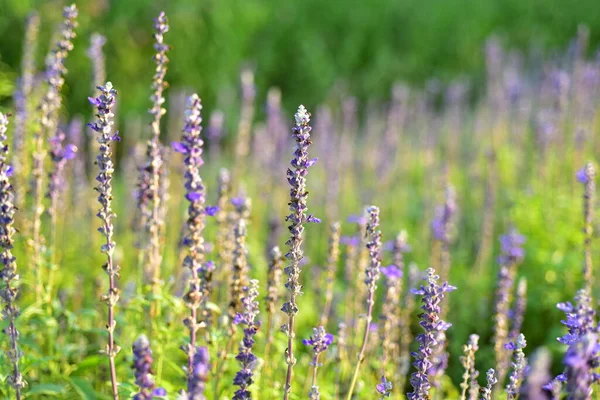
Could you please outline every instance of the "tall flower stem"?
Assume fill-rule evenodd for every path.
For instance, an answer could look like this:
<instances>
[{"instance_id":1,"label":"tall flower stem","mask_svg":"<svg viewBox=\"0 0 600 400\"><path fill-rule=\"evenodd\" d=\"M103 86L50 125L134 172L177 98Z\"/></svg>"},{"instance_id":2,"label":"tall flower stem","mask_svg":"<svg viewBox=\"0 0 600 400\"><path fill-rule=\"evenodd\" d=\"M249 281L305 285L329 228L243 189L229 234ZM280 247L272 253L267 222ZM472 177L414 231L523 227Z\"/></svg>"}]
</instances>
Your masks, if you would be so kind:
<instances>
[{"instance_id":1,"label":"tall flower stem","mask_svg":"<svg viewBox=\"0 0 600 400\"><path fill-rule=\"evenodd\" d=\"M167 85L164 79L167 71L168 58L166 54L170 47L163 42L163 36L169 29L168 21L165 13L161 12L155 22L155 46L156 53L154 57L156 64L156 70L153 80L152 87L154 91L151 97L154 106L149 111L153 118L151 125L152 137L148 145L151 159L149 160L152 184L152 198L152 213L149 223L150 240L149 261L152 274L152 291L154 295L158 295L160 282L160 269L162 259L160 237L164 229L161 207L166 207L162 204L160 193L165 168L160 141L160 122L162 117L167 111L162 106L164 102L163 92ZM158 303L154 300L150 312L151 316L157 316L160 312Z\"/></svg>"},{"instance_id":2,"label":"tall flower stem","mask_svg":"<svg viewBox=\"0 0 600 400\"><path fill-rule=\"evenodd\" d=\"M296 298L301 294L300 273L300 263L304 257L302 246L305 222L318 222L318 219L306 214L308 193L306 189L306 177L309 167L315 163L316 159L308 160L308 148L311 143L310 133L312 129L309 125L310 115L304 107L300 105L295 115L296 124L292 131L292 135L297 144L294 153L294 157L291 162L291 168L287 170L287 178L290 185L290 199L289 206L291 213L286 217L286 221L290 221L288 228L290 232L290 238L286 243L290 249L285 257L289 260L289 264L284 271L288 277L286 287L290 294L289 301L284 304L281 310L288 315L288 323L282 326L282 330L287 334L288 338L287 348L285 352L285 359L287 363L287 369L284 390L284 400L288 400L292 388L293 368L296 362L293 351L295 335L295 317L298 312Z\"/></svg>"},{"instance_id":3,"label":"tall flower stem","mask_svg":"<svg viewBox=\"0 0 600 400\"><path fill-rule=\"evenodd\" d=\"M4 114L0 113L0 249L0 260L1 264L0 277L3 284L0 288L0 297L4 304L1 317L9 322L5 332L9 338L9 348L7 352L7 358L12 366L12 371L8 378L8 383L14 390L16 400L21 400L21 391L26 385L20 370L19 364L22 354L18 345L19 334L15 324L16 320L20 313L16 303L19 292L18 288L19 278L16 260L12 252L14 241L13 236L16 231L14 227L14 218L15 210L13 189L10 180L10 167L8 163L8 149L6 132L8 124L8 120Z\"/></svg>"},{"instance_id":4,"label":"tall flower stem","mask_svg":"<svg viewBox=\"0 0 600 400\"><path fill-rule=\"evenodd\" d=\"M105 244L101 245L101 250L106 256L107 260L103 267L109 278L109 288L107 293L102 296L102 300L108 305L108 321L107 325L108 337L108 342L104 351L109 359L110 375L113 399L118 400L118 386L116 373L115 358L120 349L115 343L114 332L116 327L115 314L115 307L119 299L119 290L116 286L116 280L119 275L120 267L114 263L114 252L116 244L113 240L114 230L112 220L116 215L112 209L112 179L114 171L112 156L111 142L120 140L117 133L112 133L114 115L111 110L115 103L116 92L109 81L103 86L99 86L100 94L97 98L90 98L91 104L95 106L97 110L95 122L89 126L98 133L99 153L96 160L99 170L97 177L98 185L95 189L99 194L98 201L101 207L97 214L98 218L102 221L102 226L97 230L105 236Z\"/></svg>"},{"instance_id":5,"label":"tall flower stem","mask_svg":"<svg viewBox=\"0 0 600 400\"><path fill-rule=\"evenodd\" d=\"M199 171L203 163L202 155L204 142L201 137L202 123L201 111L202 107L199 97L194 93L188 100L185 118L184 132L182 141L173 143L173 148L178 152L185 154L185 180L186 198L189 203L188 207L187 234L184 239L184 245L188 247L188 253L183 260L183 267L189 269L189 288L184 300L191 313L184 322L189 330L189 343L182 347L188 358L187 373L187 379L188 395L192 392L194 380L194 359L197 348L197 333L203 324L198 322L198 310L202 302L201 280L198 273L203 266L205 254L203 233L205 225L205 188Z\"/></svg>"},{"instance_id":6,"label":"tall flower stem","mask_svg":"<svg viewBox=\"0 0 600 400\"><path fill-rule=\"evenodd\" d=\"M374 206L369 206L366 211L369 217L369 221L367 225L366 232L368 240L366 246L369 252L370 261L366 271L365 283L367 287L368 294L367 301L367 309L366 322L362 339L362 343L358 355L358 357L352 377L347 395L345 400L351 400L358 377L360 368L363 363L368 342L375 298L375 294L377 287L377 281L380 275L381 261L381 231L378 230L379 224L379 208Z\"/></svg>"},{"instance_id":7,"label":"tall flower stem","mask_svg":"<svg viewBox=\"0 0 600 400\"><path fill-rule=\"evenodd\" d=\"M75 37L74 29L78 26L76 20L78 13L76 6L72 5L64 8L63 13L64 21L61 29L60 38L55 47L48 56L46 63L46 77L47 89L40 106L41 112L40 127L34 134L34 143L32 175L33 221L30 244L32 252L31 258L32 262L31 269L36 276L35 292L37 301L41 300L43 289L43 279L42 268L43 262L42 251L44 244L44 240L41 230L41 220L44 210L43 200L44 196L43 182L44 174L44 163L47 153L45 146L45 138L54 133L57 123L57 115L61 105L61 97L60 92L64 82L63 76L67 71L63 63L74 46L72 41Z\"/></svg>"}]
</instances>

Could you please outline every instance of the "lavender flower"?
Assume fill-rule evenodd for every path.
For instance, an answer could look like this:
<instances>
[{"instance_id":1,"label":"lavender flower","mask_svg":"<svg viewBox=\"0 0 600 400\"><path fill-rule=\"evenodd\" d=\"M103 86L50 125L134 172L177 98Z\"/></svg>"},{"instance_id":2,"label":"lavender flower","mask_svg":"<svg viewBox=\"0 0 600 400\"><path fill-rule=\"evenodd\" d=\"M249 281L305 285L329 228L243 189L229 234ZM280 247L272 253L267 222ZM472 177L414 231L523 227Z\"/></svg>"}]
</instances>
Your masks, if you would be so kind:
<instances>
[{"instance_id":1,"label":"lavender flower","mask_svg":"<svg viewBox=\"0 0 600 400\"><path fill-rule=\"evenodd\" d=\"M230 283L230 293L229 314L232 322L234 322L237 315L242 312L243 298L243 288L246 284L247 268L248 270L247 260L246 237L247 231L245 219L240 219L234 229L235 247L233 258L233 271ZM233 327L230 333L233 334Z\"/></svg>"},{"instance_id":2,"label":"lavender flower","mask_svg":"<svg viewBox=\"0 0 600 400\"><path fill-rule=\"evenodd\" d=\"M366 323L362 340L362 344L358 354L358 358L351 381L346 399L350 400L358 378L360 366L364 361L365 354L369 336L376 291L377 287L377 281L380 275L381 261L381 251L382 247L381 238L381 232L379 229L379 208L375 206L371 206L366 209L366 213L369 218L366 229L366 235L367 241L366 245L369 255L369 264L366 270L365 282L368 294L367 301L367 308Z\"/></svg>"},{"instance_id":3,"label":"lavender flower","mask_svg":"<svg viewBox=\"0 0 600 400\"><path fill-rule=\"evenodd\" d=\"M2 311L2 319L8 320L8 325L4 331L9 341L9 348L7 352L7 358L11 365L12 370L6 382L14 389L16 399L21 400L21 391L27 384L22 375L19 365L22 353L18 346L19 334L14 322L21 313L16 303L19 292L19 283L20 277L17 271L16 259L12 253L14 242L13 234L17 231L14 227L14 216L16 209L13 201L14 197L13 190L10 180L10 166L8 162L8 149L6 132L8 125L8 118L0 112L0 246L1 250L0 259L1 263L0 278L2 282L0 289L0 297L4 304Z\"/></svg>"},{"instance_id":4,"label":"lavender flower","mask_svg":"<svg viewBox=\"0 0 600 400\"><path fill-rule=\"evenodd\" d=\"M416 339L419 344L419 350L413 354L415 361L413 364L417 370L411 377L410 382L414 389L413 392L407 395L409 400L425 400L429 399L430 382L429 381L429 371L432 366L431 356L439 344L437 341L437 333L447 330L451 325L447 323L439 318L440 309L439 305L443 298L445 293L457 289L445 282L440 287L437 283L439 277L436 275L434 269L427 269L426 285L421 285L420 289L412 289L412 294L423 295L421 308L424 312L420 314L420 326L424 329L424 333L418 335Z\"/></svg>"},{"instance_id":5,"label":"lavender flower","mask_svg":"<svg viewBox=\"0 0 600 400\"><path fill-rule=\"evenodd\" d=\"M31 268L37 276L36 289L36 299L40 299L43 289L43 284L41 278L41 269L43 264L42 251L45 241L41 229L41 218L44 211L43 198L44 194L43 189L44 163L47 153L44 144L44 138L54 134L57 125L58 113L62 105L60 92L64 83L64 76L67 71L64 65L65 60L72 49L75 36L74 30L77 26L76 20L78 12L74 4L63 9L63 24L60 30L60 38L46 59L46 77L47 89L40 105L41 116L40 121L40 128L35 131L33 138L34 145L32 169L32 188L33 206L32 247Z\"/></svg>"},{"instance_id":6,"label":"lavender flower","mask_svg":"<svg viewBox=\"0 0 600 400\"><path fill-rule=\"evenodd\" d=\"M207 347L199 346L194 350L193 365L191 375L192 376L190 389L188 393L183 393L182 398L186 400L206 400L204 393L206 388L206 384L208 380L210 369L210 362L209 353Z\"/></svg>"},{"instance_id":7,"label":"lavender flower","mask_svg":"<svg viewBox=\"0 0 600 400\"><path fill-rule=\"evenodd\" d=\"M308 193L306 189L306 177L310 163L308 156L308 147L312 143L310 137L311 128L309 124L310 120L310 115L304 107L300 105L295 115L296 124L292 131L292 135L296 143L296 147L291 164L292 168L287 170L287 178L290 185L290 201L289 205L291 213L286 217L286 221L290 221L288 228L290 232L290 239L285 243L290 248L286 256L290 263L284 271L288 277L286 287L290 293L289 301L283 304L282 311L288 315L288 323L281 328L288 335L288 345L285 358L288 365L284 390L284 400L288 399L291 391L293 368L296 362L293 351L293 347L295 335L295 317L298 312L298 307L295 299L301 294L300 273L300 264L304 257L302 247L304 228L303 224L310 220L310 216L306 216Z\"/></svg>"},{"instance_id":8,"label":"lavender flower","mask_svg":"<svg viewBox=\"0 0 600 400\"><path fill-rule=\"evenodd\" d=\"M156 68L152 83L153 94L150 98L152 102L152 107L149 112L154 117L151 123L152 139L148 142L147 153L147 162L144 171L140 171L141 175L147 174L146 178L150 183L148 188L150 201L146 226L149 237L148 262L148 268L152 277L153 293L158 293L160 280L160 268L162 260L160 236L164 233L164 221L162 217L165 213L166 201L160 195L160 190L164 183L166 168L163 155L163 149L159 139L160 133L160 123L162 116L166 113L166 109L162 107L165 101L163 92L167 85L164 79L167 71L168 58L166 54L170 47L163 42L163 36L169 30L168 19L163 11L155 20L155 30L154 37L156 42L154 46L156 53L153 58L156 64ZM156 314L157 303L153 303L151 314ZM141 182L145 178L140 178Z\"/></svg>"},{"instance_id":9,"label":"lavender flower","mask_svg":"<svg viewBox=\"0 0 600 400\"><path fill-rule=\"evenodd\" d=\"M309 399L314 400L320 400L320 393L317 384L317 375L318 367L322 364L319 364L319 357L321 353L325 352L334 341L334 336L326 332L324 326L320 326L317 328L313 328L314 335L307 339L301 340L304 345L312 347L313 358L310 364L313 368L313 373L311 389L309 393Z\"/></svg>"},{"instance_id":10,"label":"lavender flower","mask_svg":"<svg viewBox=\"0 0 600 400\"><path fill-rule=\"evenodd\" d=\"M397 236L393 244L394 264L380 269L386 278L386 290L385 301L382 308L381 319L383 323L382 336L382 346L383 350L382 359L382 365L385 370L390 359L397 360L400 358L399 349L399 344L400 340L399 336L400 330L396 329L401 323L402 314L401 300L403 285L404 263L404 253L411 249L407 242L407 235L406 231L401 231Z\"/></svg>"},{"instance_id":11,"label":"lavender flower","mask_svg":"<svg viewBox=\"0 0 600 400\"><path fill-rule=\"evenodd\" d=\"M495 302L494 351L495 351L497 370L497 377L500 382L503 382L507 372L510 361L510 355L504 347L509 338L509 316L512 297L512 293L517 266L522 260L524 256L524 251L522 248L525 238L513 228L511 231L500 238L502 253L498 260L500 264L500 269L498 275L498 286L496 291Z\"/></svg>"},{"instance_id":12,"label":"lavender flower","mask_svg":"<svg viewBox=\"0 0 600 400\"><path fill-rule=\"evenodd\" d=\"M487 383L486 387L482 388L481 391L482 395L481 396L481 400L492 400L492 393L494 389L494 387L498 382L495 371L494 369L489 369L487 372L486 377Z\"/></svg>"},{"instance_id":13,"label":"lavender flower","mask_svg":"<svg viewBox=\"0 0 600 400\"><path fill-rule=\"evenodd\" d=\"M118 400L118 387L116 375L115 358L120 349L114 342L114 332L116 324L114 313L114 309L119 299L119 290L116 286L116 280L119 275L119 267L114 262L114 252L116 244L113 240L114 227L112 221L116 215L112 210L112 180L114 169L112 158L111 142L119 139L118 133L112 134L113 119L114 115L111 110L115 103L116 92L108 81L104 86L97 86L101 94L96 98L90 98L90 103L97 108L97 120L89 126L98 133L99 153L96 159L99 170L97 177L98 185L95 189L99 194L98 199L101 207L97 214L98 218L102 221L102 225L98 230L105 238L106 242L102 245L101 250L107 256L107 262L102 266L109 277L109 290L101 297L108 307L108 321L107 325L108 337L108 343L104 352L109 358L110 372L113 398Z\"/></svg>"},{"instance_id":14,"label":"lavender flower","mask_svg":"<svg viewBox=\"0 0 600 400\"><path fill-rule=\"evenodd\" d=\"M376 390L379 395L380 395L379 399L382 400L386 398L391 397L392 390L393 388L392 383L385 378L385 376L382 376L380 381L381 382L376 385Z\"/></svg>"},{"instance_id":15,"label":"lavender flower","mask_svg":"<svg viewBox=\"0 0 600 400\"><path fill-rule=\"evenodd\" d=\"M188 98L182 141L173 143L173 148L178 148L180 153L184 153L186 198L189 202L184 245L188 248L188 252L183 261L183 267L188 269L190 274L188 291L184 298L186 306L190 309L190 315L183 321L189 330L189 343L181 348L187 353L188 359L187 373L188 387L188 394L192 392L194 357L197 348L196 343L197 332L202 325L198 321L198 310L206 301L206 294L203 289L204 281L197 272L209 271L204 269L205 254L203 233L205 225L205 188L199 171L202 165L203 141L201 136L202 126L201 128L202 118L201 113L202 107L199 97L194 94Z\"/></svg>"},{"instance_id":16,"label":"lavender flower","mask_svg":"<svg viewBox=\"0 0 600 400\"><path fill-rule=\"evenodd\" d=\"M585 239L584 240L584 265L583 272L586 288L588 293L592 294L593 275L592 254L591 243L593 235L594 204L595 202L595 170L594 165L590 162L588 162L583 169L577 172L577 179L585 186L583 206L584 224L583 230Z\"/></svg>"},{"instance_id":17,"label":"lavender flower","mask_svg":"<svg viewBox=\"0 0 600 400\"><path fill-rule=\"evenodd\" d=\"M598 366L598 355L599 347L597 335L589 333L583 336L571 345L564 358L566 382L567 380L566 389L569 399L586 399L590 398L592 391L591 384L598 381L598 375L591 371Z\"/></svg>"},{"instance_id":18,"label":"lavender flower","mask_svg":"<svg viewBox=\"0 0 600 400\"><path fill-rule=\"evenodd\" d=\"M240 388L233 395L233 400L247 400L251 399L251 393L248 388L253 382L253 372L257 358L252 352L255 341L254 337L259 329L259 323L255 320L259 312L259 307L257 299L258 295L258 280L250 280L250 285L244 288L245 295L243 299L243 312L237 315L234 321L235 323L244 325L244 336L239 347L239 352L235 359L240 362L241 370L237 372L232 383Z\"/></svg>"},{"instance_id":19,"label":"lavender flower","mask_svg":"<svg viewBox=\"0 0 600 400\"><path fill-rule=\"evenodd\" d=\"M523 350L526 346L525 336L520 333L515 342L511 342L505 346L509 350L513 351L512 371L509 377L509 383L506 388L506 391L508 395L507 400L514 400L518 398L525 371L527 364Z\"/></svg>"},{"instance_id":20,"label":"lavender flower","mask_svg":"<svg viewBox=\"0 0 600 400\"><path fill-rule=\"evenodd\" d=\"M164 388L157 388L151 375L153 374L152 367L153 359L148 338L144 335L140 335L137 340L133 343L133 351L134 359L132 367L135 375L135 382L139 389L138 393L134 395L133 400L149 400L154 399L155 396L165 396L166 392Z\"/></svg>"},{"instance_id":21,"label":"lavender flower","mask_svg":"<svg viewBox=\"0 0 600 400\"><path fill-rule=\"evenodd\" d=\"M411 325L411 320L416 304L415 297L410 291L406 291L404 298L404 305L399 322L399 351L398 366L399 382L398 387L404 388L406 377L410 369L411 365L410 361L411 357L410 346L413 340ZM420 278L419 271L415 263L409 264L408 283L409 287L416 287Z\"/></svg>"},{"instance_id":22,"label":"lavender flower","mask_svg":"<svg viewBox=\"0 0 600 400\"><path fill-rule=\"evenodd\" d=\"M557 308L566 313L566 319L561 321L568 329L568 333L557 340L565 345L571 345L588 333L592 333L596 331L596 325L595 318L596 314L592 305L592 301L589 295L585 289L580 289L575 296L575 307L569 302L557 304Z\"/></svg>"},{"instance_id":23,"label":"lavender flower","mask_svg":"<svg viewBox=\"0 0 600 400\"><path fill-rule=\"evenodd\" d=\"M469 388L469 383L472 385L477 383L476 379L478 374L475 368L475 357L476 353L479 348L478 344L479 336L475 334L471 334L469 340L466 345L463 346L464 357L459 358L464 369L463 377L463 381L460 385L462 390L461 395L461 400L466 400L467 392Z\"/></svg>"}]
</instances>

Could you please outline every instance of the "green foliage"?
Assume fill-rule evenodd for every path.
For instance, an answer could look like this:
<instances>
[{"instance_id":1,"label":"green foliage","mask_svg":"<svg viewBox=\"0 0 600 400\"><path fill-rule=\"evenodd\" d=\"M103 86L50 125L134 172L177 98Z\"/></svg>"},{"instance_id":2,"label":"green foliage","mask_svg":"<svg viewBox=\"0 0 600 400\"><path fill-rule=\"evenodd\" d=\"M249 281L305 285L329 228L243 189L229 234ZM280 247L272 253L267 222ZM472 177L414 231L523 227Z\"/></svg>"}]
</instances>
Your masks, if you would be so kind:
<instances>
[{"instance_id":1,"label":"green foliage","mask_svg":"<svg viewBox=\"0 0 600 400\"><path fill-rule=\"evenodd\" d=\"M594 0L581 0L573 7L565 6L565 0L538 0L525 2L517 0L485 1L452 0L408 1L284 0L188 0L143 2L130 0L113 1L78 1L82 13L73 55L68 61L67 93L69 113L88 115L87 106L80 100L90 95L91 64L85 55L91 33L98 32L107 36L107 73L114 84L127 94L120 105L122 113L143 112L149 107L148 84L152 75L152 19L163 9L171 20L171 29L165 40L173 46L168 80L173 87L189 87L201 94L204 103L210 108L216 105L235 114L233 95L237 90L239 71L244 64L256 68L260 99L264 99L267 88L279 86L290 109L300 102L317 105L340 90L356 94L362 100L389 97L389 87L399 79L419 84L434 76L448 80L460 74L483 78L483 43L490 34L497 33L507 46L527 50L533 46L549 50L564 48L575 34L579 23L587 24L591 32L590 42L592 50L600 41L600 17ZM53 29L60 20L60 7L54 2L1 0L0 36L11 39L0 42L0 98L10 96L9 83L18 75L25 15L35 7L42 16L42 37L37 63L42 64Z\"/></svg>"}]
</instances>

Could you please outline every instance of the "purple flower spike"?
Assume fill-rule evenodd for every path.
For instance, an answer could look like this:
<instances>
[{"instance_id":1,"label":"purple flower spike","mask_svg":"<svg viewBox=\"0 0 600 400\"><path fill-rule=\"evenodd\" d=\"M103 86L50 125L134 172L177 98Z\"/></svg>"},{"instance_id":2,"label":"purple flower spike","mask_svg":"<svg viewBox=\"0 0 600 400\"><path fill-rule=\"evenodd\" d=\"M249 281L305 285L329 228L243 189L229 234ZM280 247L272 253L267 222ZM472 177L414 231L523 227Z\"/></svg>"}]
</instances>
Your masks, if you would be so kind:
<instances>
[{"instance_id":1,"label":"purple flower spike","mask_svg":"<svg viewBox=\"0 0 600 400\"><path fill-rule=\"evenodd\" d=\"M410 382L414 389L413 392L407 395L409 400L425 400L429 399L429 393L431 385L429 380L430 370L433 366L432 357L436 349L440 344L438 335L450 326L439 318L441 310L439 305L443 298L445 293L455 289L446 283L440 285L436 284L439 278L431 268L427 270L426 284L422 285L419 289L413 289L413 293L422 295L421 306L423 312L420 316L420 326L424 329L424 333L418 335L416 339L419 344L419 350L413 354L415 361L413 364L417 370L411 377Z\"/></svg>"},{"instance_id":2,"label":"purple flower spike","mask_svg":"<svg viewBox=\"0 0 600 400\"><path fill-rule=\"evenodd\" d=\"M166 390L162 388L155 388L155 384L151 375L152 373L152 365L153 359L148 338L144 335L140 335L133 345L133 349L134 361L132 366L134 370L135 378L135 382L139 389L138 393L134 395L133 400L150 400L154 398L154 396L162 396L166 395ZM160 392L164 394L156 394Z\"/></svg>"},{"instance_id":3,"label":"purple flower spike","mask_svg":"<svg viewBox=\"0 0 600 400\"><path fill-rule=\"evenodd\" d=\"M210 369L210 362L209 353L207 347L201 346L203 347L196 347L194 352L192 365L188 375L190 376L189 389L187 397L182 397L192 400L206 400L204 394Z\"/></svg>"},{"instance_id":4,"label":"purple flower spike","mask_svg":"<svg viewBox=\"0 0 600 400\"><path fill-rule=\"evenodd\" d=\"M252 352L255 341L254 337L258 331L259 325L256 321L259 311L258 301L256 299L258 296L258 280L251 280L249 286L244 288L245 296L242 301L245 310L234 318L234 323L244 325L244 336L239 347L239 352L235 359L240 362L241 368L234 377L233 384L240 387L233 396L233 400L249 400L251 395L249 387L253 382L253 373L256 363L257 358Z\"/></svg>"}]
</instances>

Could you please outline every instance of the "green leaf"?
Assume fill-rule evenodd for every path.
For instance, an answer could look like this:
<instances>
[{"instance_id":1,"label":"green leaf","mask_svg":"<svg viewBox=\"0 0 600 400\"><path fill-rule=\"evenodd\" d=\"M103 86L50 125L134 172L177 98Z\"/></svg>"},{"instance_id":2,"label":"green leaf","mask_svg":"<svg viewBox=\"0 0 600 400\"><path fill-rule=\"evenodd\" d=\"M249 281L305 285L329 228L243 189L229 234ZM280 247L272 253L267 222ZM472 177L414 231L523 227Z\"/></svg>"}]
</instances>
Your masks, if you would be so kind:
<instances>
[{"instance_id":1,"label":"green leaf","mask_svg":"<svg viewBox=\"0 0 600 400\"><path fill-rule=\"evenodd\" d=\"M92 386L87 379L78 377L74 377L69 379L70 384L80 397L81 399L88 400L99 399L102 395L96 392Z\"/></svg>"},{"instance_id":2,"label":"green leaf","mask_svg":"<svg viewBox=\"0 0 600 400\"><path fill-rule=\"evenodd\" d=\"M40 384L33 384L30 389L25 392L25 398L33 395L40 395L59 396L65 394L67 390L67 386L59 384L45 383Z\"/></svg>"}]
</instances>

